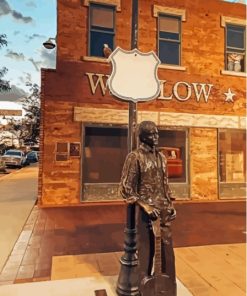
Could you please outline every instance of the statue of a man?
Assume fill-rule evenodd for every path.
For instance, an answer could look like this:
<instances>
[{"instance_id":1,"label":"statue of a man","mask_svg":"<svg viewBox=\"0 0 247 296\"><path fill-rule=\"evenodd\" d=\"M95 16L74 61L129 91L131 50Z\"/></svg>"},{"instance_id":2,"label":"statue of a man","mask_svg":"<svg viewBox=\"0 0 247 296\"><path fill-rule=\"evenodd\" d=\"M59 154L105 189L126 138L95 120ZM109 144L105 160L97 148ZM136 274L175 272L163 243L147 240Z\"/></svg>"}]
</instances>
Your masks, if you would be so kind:
<instances>
[{"instance_id":1,"label":"statue of a man","mask_svg":"<svg viewBox=\"0 0 247 296\"><path fill-rule=\"evenodd\" d=\"M144 278L153 274L154 267L155 239L152 226L153 221L159 218L161 223L161 260L162 272L169 276L176 288L175 260L172 242L171 229L170 230L171 222L177 215L172 203L173 197L168 184L167 161L164 155L157 150L158 140L159 139L158 130L154 122L148 121L143 121L139 127L139 138L140 144L138 149L128 154L123 169L120 187L120 192L127 203L138 203L137 212L137 244L139 264L139 285Z\"/></svg>"}]
</instances>

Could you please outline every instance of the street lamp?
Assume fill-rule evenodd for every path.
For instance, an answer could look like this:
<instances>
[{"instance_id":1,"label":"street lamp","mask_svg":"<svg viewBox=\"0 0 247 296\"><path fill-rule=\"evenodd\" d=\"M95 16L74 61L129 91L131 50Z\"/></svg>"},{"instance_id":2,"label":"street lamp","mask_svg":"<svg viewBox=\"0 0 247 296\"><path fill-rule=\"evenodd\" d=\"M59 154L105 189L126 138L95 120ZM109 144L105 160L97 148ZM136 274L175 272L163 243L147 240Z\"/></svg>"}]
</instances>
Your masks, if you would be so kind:
<instances>
[{"instance_id":1,"label":"street lamp","mask_svg":"<svg viewBox=\"0 0 247 296\"><path fill-rule=\"evenodd\" d=\"M56 43L56 38L49 38L48 40L43 43L43 46L47 49L54 49L56 46L56 44L52 41L53 39Z\"/></svg>"}]
</instances>

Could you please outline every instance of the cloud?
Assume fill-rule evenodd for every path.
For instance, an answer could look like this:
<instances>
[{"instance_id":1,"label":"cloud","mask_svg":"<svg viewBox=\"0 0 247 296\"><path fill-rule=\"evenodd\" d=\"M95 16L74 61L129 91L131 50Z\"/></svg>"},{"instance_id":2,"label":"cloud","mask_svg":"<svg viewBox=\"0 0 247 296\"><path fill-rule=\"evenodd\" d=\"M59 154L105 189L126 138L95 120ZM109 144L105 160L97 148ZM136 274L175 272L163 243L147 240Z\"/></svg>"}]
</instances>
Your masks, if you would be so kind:
<instances>
[{"instance_id":1,"label":"cloud","mask_svg":"<svg viewBox=\"0 0 247 296\"><path fill-rule=\"evenodd\" d=\"M25 42L30 42L32 40L36 38L42 38L42 39L46 38L46 36L38 34L34 34L30 35L29 36L27 35L25 36L29 39Z\"/></svg>"},{"instance_id":2,"label":"cloud","mask_svg":"<svg viewBox=\"0 0 247 296\"><path fill-rule=\"evenodd\" d=\"M45 67L51 68L55 68L56 66L56 50L48 50L44 48L42 48L40 52L40 54L42 61L42 65Z\"/></svg>"},{"instance_id":3,"label":"cloud","mask_svg":"<svg viewBox=\"0 0 247 296\"><path fill-rule=\"evenodd\" d=\"M33 65L35 67L36 71L39 71L42 64L42 62L40 61L36 61L32 58L29 58L28 61L30 61Z\"/></svg>"},{"instance_id":4,"label":"cloud","mask_svg":"<svg viewBox=\"0 0 247 296\"><path fill-rule=\"evenodd\" d=\"M6 15L10 14L16 21L19 21L25 23L29 23L33 21L32 17L27 16L27 17L22 15L21 13L16 11L16 10L11 9L11 8L6 0L0 0L0 17Z\"/></svg>"},{"instance_id":5,"label":"cloud","mask_svg":"<svg viewBox=\"0 0 247 296\"><path fill-rule=\"evenodd\" d=\"M21 13L14 10L12 11L12 15L15 19L23 22L26 23L32 22L33 18L32 20L32 17L24 17Z\"/></svg>"},{"instance_id":6,"label":"cloud","mask_svg":"<svg viewBox=\"0 0 247 296\"><path fill-rule=\"evenodd\" d=\"M9 14L10 12L11 14L11 9L7 1L3 0L0 0L0 16Z\"/></svg>"},{"instance_id":7,"label":"cloud","mask_svg":"<svg viewBox=\"0 0 247 296\"><path fill-rule=\"evenodd\" d=\"M13 59L17 60L18 61L24 61L25 59L25 57L23 53L19 53L9 50L7 50L7 54L5 56L10 58Z\"/></svg>"},{"instance_id":8,"label":"cloud","mask_svg":"<svg viewBox=\"0 0 247 296\"><path fill-rule=\"evenodd\" d=\"M14 33L13 33L15 36L21 33L19 32L21 31L14 31Z\"/></svg>"},{"instance_id":9,"label":"cloud","mask_svg":"<svg viewBox=\"0 0 247 296\"><path fill-rule=\"evenodd\" d=\"M31 83L32 83L32 78L31 74L27 72L23 72L23 76L19 76L18 78L21 82L22 84Z\"/></svg>"},{"instance_id":10,"label":"cloud","mask_svg":"<svg viewBox=\"0 0 247 296\"><path fill-rule=\"evenodd\" d=\"M31 7L35 7L36 9L37 5L32 1L29 1L25 3L27 5L25 6Z\"/></svg>"}]
</instances>

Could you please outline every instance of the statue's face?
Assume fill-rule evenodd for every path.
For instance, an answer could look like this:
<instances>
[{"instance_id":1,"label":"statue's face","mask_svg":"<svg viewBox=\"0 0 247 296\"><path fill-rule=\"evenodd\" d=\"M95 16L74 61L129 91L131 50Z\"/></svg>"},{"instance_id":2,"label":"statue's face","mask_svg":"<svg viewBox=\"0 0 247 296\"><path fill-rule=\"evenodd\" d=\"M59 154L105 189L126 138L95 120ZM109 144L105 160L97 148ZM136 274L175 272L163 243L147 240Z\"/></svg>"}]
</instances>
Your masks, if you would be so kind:
<instances>
[{"instance_id":1,"label":"statue's face","mask_svg":"<svg viewBox=\"0 0 247 296\"><path fill-rule=\"evenodd\" d=\"M150 130L147 131L141 135L141 141L146 144L152 148L158 145L158 141L159 137L158 130L156 126L152 126L150 129Z\"/></svg>"}]
</instances>

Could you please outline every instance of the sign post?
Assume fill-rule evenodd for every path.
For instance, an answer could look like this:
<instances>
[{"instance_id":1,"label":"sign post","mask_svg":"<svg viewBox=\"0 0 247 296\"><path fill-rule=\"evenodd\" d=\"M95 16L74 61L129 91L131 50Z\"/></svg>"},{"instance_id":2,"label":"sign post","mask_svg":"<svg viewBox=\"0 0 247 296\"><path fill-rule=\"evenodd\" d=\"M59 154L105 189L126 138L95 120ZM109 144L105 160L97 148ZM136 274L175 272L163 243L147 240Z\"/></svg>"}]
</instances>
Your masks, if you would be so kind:
<instances>
[{"instance_id":1,"label":"sign post","mask_svg":"<svg viewBox=\"0 0 247 296\"><path fill-rule=\"evenodd\" d=\"M137 48L138 18L138 0L132 0L132 22L131 51L126 51L118 47L113 52L108 59L112 64L112 72L108 80L108 85L110 90L113 95L122 100L129 102L128 146L128 153L136 148L137 109L137 101L143 101L141 102L152 100L158 96L160 92L160 83L157 76L157 71L160 61L157 57L154 52L144 53L140 52ZM138 263L136 241L135 210L135 204L129 204L127 207L127 218L125 232L124 249L124 253L120 260L121 266L116 289L118 296L139 296L138 279Z\"/></svg>"}]
</instances>

